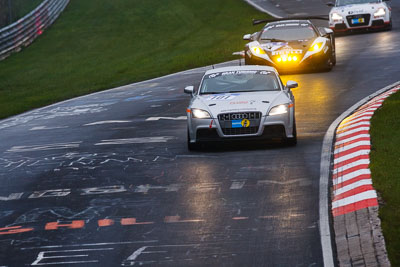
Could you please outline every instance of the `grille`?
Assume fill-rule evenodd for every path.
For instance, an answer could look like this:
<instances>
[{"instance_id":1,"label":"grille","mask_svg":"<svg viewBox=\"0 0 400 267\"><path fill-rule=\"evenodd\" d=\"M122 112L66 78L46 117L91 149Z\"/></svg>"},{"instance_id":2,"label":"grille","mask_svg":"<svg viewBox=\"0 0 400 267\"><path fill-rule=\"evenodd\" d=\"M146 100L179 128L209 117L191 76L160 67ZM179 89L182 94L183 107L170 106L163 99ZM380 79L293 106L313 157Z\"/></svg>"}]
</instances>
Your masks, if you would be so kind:
<instances>
[{"instance_id":1,"label":"grille","mask_svg":"<svg viewBox=\"0 0 400 267\"><path fill-rule=\"evenodd\" d=\"M350 27L368 26L370 21L370 14L361 14L357 15L351 15L346 17L348 23ZM352 21L354 19L358 19L360 18L364 18L364 22L362 23L353 24Z\"/></svg>"},{"instance_id":2,"label":"grille","mask_svg":"<svg viewBox=\"0 0 400 267\"><path fill-rule=\"evenodd\" d=\"M241 135L252 134L256 134L258 131L259 127L257 126L253 127L241 128L222 128L224 135Z\"/></svg>"},{"instance_id":3,"label":"grille","mask_svg":"<svg viewBox=\"0 0 400 267\"><path fill-rule=\"evenodd\" d=\"M258 132L261 119L262 115L261 112L243 112L239 113L231 113L219 114L218 117L222 132L225 135L233 136L234 135L244 135L255 134ZM242 127L236 128L232 127L232 121L242 120L246 119L250 121L250 127Z\"/></svg>"},{"instance_id":4,"label":"grille","mask_svg":"<svg viewBox=\"0 0 400 267\"><path fill-rule=\"evenodd\" d=\"M261 117L261 112L243 112L239 113L231 113L219 114L218 117L219 121L228 121L244 119L260 119Z\"/></svg>"}]
</instances>

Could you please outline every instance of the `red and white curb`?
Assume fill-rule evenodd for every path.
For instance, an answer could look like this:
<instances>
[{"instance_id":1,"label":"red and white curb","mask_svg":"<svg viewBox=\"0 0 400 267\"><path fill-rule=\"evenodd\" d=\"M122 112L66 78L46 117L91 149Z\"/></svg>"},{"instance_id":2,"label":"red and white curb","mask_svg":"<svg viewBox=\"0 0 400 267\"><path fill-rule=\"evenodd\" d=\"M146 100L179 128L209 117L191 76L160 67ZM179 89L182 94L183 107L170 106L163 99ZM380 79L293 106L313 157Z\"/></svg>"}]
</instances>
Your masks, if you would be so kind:
<instances>
[{"instance_id":1,"label":"red and white curb","mask_svg":"<svg viewBox=\"0 0 400 267\"><path fill-rule=\"evenodd\" d=\"M400 85L374 98L356 110L353 114L342 121L339 125L336 131L336 139L334 147L334 162L332 175L333 181L332 210L333 216L338 216L368 207L378 206L377 194L372 185L371 173L369 167L370 160L369 157L371 146L369 131L370 129L370 121L375 111L382 106L384 100L392 94L400 90Z\"/></svg>"},{"instance_id":2,"label":"red and white curb","mask_svg":"<svg viewBox=\"0 0 400 267\"><path fill-rule=\"evenodd\" d=\"M334 228L332 222L337 222L336 218L342 220L343 216L352 215L352 211L364 211L363 207L368 207L368 209L374 209L377 204L377 195L372 186L371 174L369 168L369 154L371 145L369 131L371 118L376 109L380 107L385 99L391 94L400 89L400 81L379 90L376 92L362 99L340 115L329 127L324 138L321 153L319 196L319 226L324 267L334 267L338 256L340 257L340 250L335 257L332 245L338 242L335 237L338 233L334 232ZM346 224L354 224L353 228L357 228L357 221L346 220ZM346 240L347 235L338 237ZM380 242L376 241L384 247L384 241ZM373 216L378 219L377 214ZM343 229L345 234L347 229Z\"/></svg>"}]
</instances>

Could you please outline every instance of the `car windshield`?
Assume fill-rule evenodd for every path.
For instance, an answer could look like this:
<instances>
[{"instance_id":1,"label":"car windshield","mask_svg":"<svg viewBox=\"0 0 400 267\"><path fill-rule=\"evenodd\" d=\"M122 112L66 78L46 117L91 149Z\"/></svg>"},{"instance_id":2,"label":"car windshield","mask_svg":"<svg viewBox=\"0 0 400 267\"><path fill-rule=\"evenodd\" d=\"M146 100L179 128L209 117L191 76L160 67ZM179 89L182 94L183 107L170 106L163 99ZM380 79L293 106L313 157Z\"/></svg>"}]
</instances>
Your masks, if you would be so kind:
<instances>
[{"instance_id":1,"label":"car windshield","mask_svg":"<svg viewBox=\"0 0 400 267\"><path fill-rule=\"evenodd\" d=\"M293 26L289 24L281 26L279 25L274 26L266 27L263 31L260 37L260 41L266 41L283 40L287 41L300 40L307 40L316 37L316 33L314 29L308 24L293 24Z\"/></svg>"},{"instance_id":2,"label":"car windshield","mask_svg":"<svg viewBox=\"0 0 400 267\"><path fill-rule=\"evenodd\" d=\"M374 3L378 3L382 1L376 0L337 0L336 2L336 6L342 6L355 4L359 4Z\"/></svg>"},{"instance_id":3,"label":"car windshield","mask_svg":"<svg viewBox=\"0 0 400 267\"><path fill-rule=\"evenodd\" d=\"M200 94L218 94L225 93L246 92L269 91L275 91L280 90L279 82L275 73L267 71L245 70L243 71L233 71L221 72L210 74L205 76L202 83L200 87Z\"/></svg>"}]
</instances>

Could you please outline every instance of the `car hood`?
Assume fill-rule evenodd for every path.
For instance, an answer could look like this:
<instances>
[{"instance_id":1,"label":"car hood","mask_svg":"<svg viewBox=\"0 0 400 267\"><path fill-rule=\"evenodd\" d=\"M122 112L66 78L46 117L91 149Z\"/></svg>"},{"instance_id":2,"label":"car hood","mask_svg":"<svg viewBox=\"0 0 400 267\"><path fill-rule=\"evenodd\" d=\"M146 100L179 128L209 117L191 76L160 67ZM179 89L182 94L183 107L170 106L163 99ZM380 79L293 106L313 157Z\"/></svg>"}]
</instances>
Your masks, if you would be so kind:
<instances>
[{"instance_id":1,"label":"car hood","mask_svg":"<svg viewBox=\"0 0 400 267\"><path fill-rule=\"evenodd\" d=\"M217 118L218 114L235 112L254 111L260 111L264 117L270 108L276 105L287 103L291 102L284 91L263 91L263 92L229 93L224 94L202 95L198 95L192 104L192 108L198 108L206 110L211 114L213 118Z\"/></svg>"},{"instance_id":2,"label":"car hood","mask_svg":"<svg viewBox=\"0 0 400 267\"><path fill-rule=\"evenodd\" d=\"M300 49L304 49L308 47L314 41L316 37L312 38L300 40L297 40L281 42L268 42L260 41L261 46L267 51L274 51L287 48Z\"/></svg>"},{"instance_id":3,"label":"car hood","mask_svg":"<svg viewBox=\"0 0 400 267\"><path fill-rule=\"evenodd\" d=\"M385 7L382 3L371 3L369 4L359 4L349 5L337 7L332 8L330 13L335 12L336 12L342 15L349 15L366 14L366 13L370 14L376 12L378 8Z\"/></svg>"}]
</instances>

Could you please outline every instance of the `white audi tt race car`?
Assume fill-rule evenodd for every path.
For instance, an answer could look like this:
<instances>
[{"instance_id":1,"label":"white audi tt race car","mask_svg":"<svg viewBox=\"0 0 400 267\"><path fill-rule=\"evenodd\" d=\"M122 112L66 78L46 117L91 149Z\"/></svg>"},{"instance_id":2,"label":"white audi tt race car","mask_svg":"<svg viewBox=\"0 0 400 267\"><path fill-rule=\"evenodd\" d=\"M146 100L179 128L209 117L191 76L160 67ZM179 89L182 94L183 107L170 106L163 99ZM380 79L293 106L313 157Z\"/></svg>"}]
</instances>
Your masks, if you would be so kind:
<instances>
[{"instance_id":1,"label":"white audi tt race car","mask_svg":"<svg viewBox=\"0 0 400 267\"><path fill-rule=\"evenodd\" d=\"M343 32L360 29L386 29L390 30L392 28L391 7L386 2L389 0L336 0L335 3L328 3L332 8L329 14L329 27L336 32Z\"/></svg>"},{"instance_id":2,"label":"white audi tt race car","mask_svg":"<svg viewBox=\"0 0 400 267\"><path fill-rule=\"evenodd\" d=\"M296 82L290 81L284 86L275 68L267 66L234 66L210 70L205 73L197 90L192 86L187 86L184 91L192 96L187 112L188 140L188 150L198 149L200 144L204 142L227 140L267 139L278 138L290 145L295 145L297 141L296 131L294 98L291 89L299 86Z\"/></svg>"}]
</instances>

